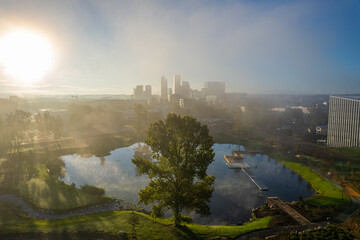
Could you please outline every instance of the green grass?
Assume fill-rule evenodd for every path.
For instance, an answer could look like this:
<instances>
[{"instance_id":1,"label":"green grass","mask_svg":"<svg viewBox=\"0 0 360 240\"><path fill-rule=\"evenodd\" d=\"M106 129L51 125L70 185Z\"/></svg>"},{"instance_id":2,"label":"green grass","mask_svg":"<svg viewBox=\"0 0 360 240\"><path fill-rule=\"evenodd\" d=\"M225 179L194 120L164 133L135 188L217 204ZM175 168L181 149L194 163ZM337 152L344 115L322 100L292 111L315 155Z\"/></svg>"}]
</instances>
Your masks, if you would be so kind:
<instances>
[{"instance_id":1,"label":"green grass","mask_svg":"<svg viewBox=\"0 0 360 240\"><path fill-rule=\"evenodd\" d=\"M360 160L360 149L347 147L334 147L330 149L335 152L336 152L349 159L358 160Z\"/></svg>"},{"instance_id":2,"label":"green grass","mask_svg":"<svg viewBox=\"0 0 360 240\"><path fill-rule=\"evenodd\" d=\"M37 233L47 234L48 233L56 233L60 234L65 232L70 233L97 233L101 232L107 234L116 236L120 230L128 233L129 237L135 232L137 239L194 239L195 235L210 237L229 237L233 238L254 230L267 228L272 218L268 217L256 220L245 224L241 226L210 226L195 224L186 224L185 227L179 228L174 227L174 222L170 219L155 219L146 214L128 211L119 211L105 212L82 216L51 220L35 220L27 218L20 210L8 204L0 204L0 212L2 213L0 219L0 237L10 235Z\"/></svg>"},{"instance_id":3,"label":"green grass","mask_svg":"<svg viewBox=\"0 0 360 240\"><path fill-rule=\"evenodd\" d=\"M210 226L208 225L190 224L185 225L193 232L198 235L216 237L227 237L234 238L236 237L255 230L268 228L269 224L272 219L272 217L264 217L266 218L261 218L251 222L246 223L240 226Z\"/></svg>"},{"instance_id":4,"label":"green grass","mask_svg":"<svg viewBox=\"0 0 360 240\"><path fill-rule=\"evenodd\" d=\"M132 223L136 218L138 223L135 226L135 230L137 239L186 239L191 239L187 234L171 225L165 225L150 219L142 214L123 211L124 212L106 212L83 216L60 219L52 220L31 220L18 224L7 224L1 226L0 234L4 236L14 234L22 234L38 232L39 233L47 233L80 232L90 233L93 232L104 232L111 235L117 235L119 231L124 231L131 235L133 228Z\"/></svg>"},{"instance_id":5,"label":"green grass","mask_svg":"<svg viewBox=\"0 0 360 240\"><path fill-rule=\"evenodd\" d=\"M32 205L38 208L53 210L57 211L62 210L78 208L83 206L92 205L104 202L110 198L90 195L76 188L66 184L51 176L47 173L46 169L42 164L37 167L37 176L19 184L19 193L21 196L23 198Z\"/></svg>"},{"instance_id":6,"label":"green grass","mask_svg":"<svg viewBox=\"0 0 360 240\"><path fill-rule=\"evenodd\" d=\"M191 230L191 231L197 235L205 236L210 237L228 237L233 238L255 230L264 229L268 228L271 221L273 217L267 217L261 218L255 220L251 222L244 223L243 225L239 226L212 225L202 225L194 223L185 224L185 226ZM165 219L157 218L155 219L146 214L142 215L159 223L167 225L172 225L174 221L170 218Z\"/></svg>"},{"instance_id":7,"label":"green grass","mask_svg":"<svg viewBox=\"0 0 360 240\"><path fill-rule=\"evenodd\" d=\"M91 205L102 203L108 201L110 197L105 197L90 195L76 188L66 184L56 178L61 175L61 169L63 166L63 161L58 159L58 156L52 152L42 151L37 152L33 152L23 153L16 156L12 156L8 159L4 159L0 160L0 188L2 193L10 193L18 195L31 205L34 207L39 208L57 211L65 211Z\"/></svg>"},{"instance_id":8,"label":"green grass","mask_svg":"<svg viewBox=\"0 0 360 240\"><path fill-rule=\"evenodd\" d=\"M25 213L15 206L11 204L3 202L0 202L0 226L4 224L10 224L22 222L26 220L28 218Z\"/></svg>"},{"instance_id":9,"label":"green grass","mask_svg":"<svg viewBox=\"0 0 360 240\"><path fill-rule=\"evenodd\" d=\"M247 150L268 151L271 147L272 146L266 143L254 140L251 139L238 137L233 135L223 134L216 134L218 135L214 136L215 142L218 144L235 144L247 146L246 147Z\"/></svg>"},{"instance_id":10,"label":"green grass","mask_svg":"<svg viewBox=\"0 0 360 240\"><path fill-rule=\"evenodd\" d=\"M300 175L307 181L311 184L312 188L317 192L314 196L307 199L305 201L311 204L321 206L325 206L336 205L336 206L349 204L351 202L348 196L344 192L343 190L338 188L308 167L302 164L291 159L291 158L280 153L272 154L271 156L287 167Z\"/></svg>"}]
</instances>

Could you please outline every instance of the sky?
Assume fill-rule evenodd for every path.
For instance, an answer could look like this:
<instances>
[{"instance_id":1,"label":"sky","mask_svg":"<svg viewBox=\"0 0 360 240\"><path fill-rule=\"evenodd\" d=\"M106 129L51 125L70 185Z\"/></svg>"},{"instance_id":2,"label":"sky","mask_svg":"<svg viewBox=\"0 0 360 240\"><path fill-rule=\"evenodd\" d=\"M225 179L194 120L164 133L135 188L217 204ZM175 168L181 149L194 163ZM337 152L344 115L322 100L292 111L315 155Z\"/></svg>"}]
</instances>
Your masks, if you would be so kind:
<instances>
[{"instance_id":1,"label":"sky","mask_svg":"<svg viewBox=\"0 0 360 240\"><path fill-rule=\"evenodd\" d=\"M39 32L49 40L55 50L54 67L41 79L32 85L25 85L18 82L5 72L4 67L0 65L0 92L24 93L33 92L48 94L83 94L87 93L130 94L136 85L149 84L153 86L153 93L160 93L160 79L163 74L169 81L170 88L174 74L181 74L182 80L190 82L191 88L201 89L206 81L225 81L227 92L270 93L360 93L360 1L354 0L335 1L331 0L278 1L258 1L186 0L182 1L148 0L141 1L101 0L65 0L61 1L51 0L0 0L0 37L15 28L24 28Z\"/></svg>"}]
</instances>

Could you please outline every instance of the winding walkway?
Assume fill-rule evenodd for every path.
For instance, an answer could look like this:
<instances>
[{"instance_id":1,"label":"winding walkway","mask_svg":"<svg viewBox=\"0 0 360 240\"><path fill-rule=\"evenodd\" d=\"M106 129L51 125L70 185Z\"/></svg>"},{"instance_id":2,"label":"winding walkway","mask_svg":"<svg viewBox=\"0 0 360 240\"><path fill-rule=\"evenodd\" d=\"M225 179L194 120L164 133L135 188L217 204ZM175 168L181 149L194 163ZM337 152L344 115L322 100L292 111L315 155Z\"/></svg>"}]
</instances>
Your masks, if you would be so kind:
<instances>
[{"instance_id":1,"label":"winding walkway","mask_svg":"<svg viewBox=\"0 0 360 240\"><path fill-rule=\"evenodd\" d=\"M35 209L33 208L20 198L14 195L8 194L0 194L0 201L10 203L20 207L21 209L31 217L37 219L57 219L84 215L96 213L101 212L117 210L130 210L134 209L129 205L121 200L116 199L104 204L86 207L82 209L71 211L72 212L58 214L51 211L40 209Z\"/></svg>"}]
</instances>

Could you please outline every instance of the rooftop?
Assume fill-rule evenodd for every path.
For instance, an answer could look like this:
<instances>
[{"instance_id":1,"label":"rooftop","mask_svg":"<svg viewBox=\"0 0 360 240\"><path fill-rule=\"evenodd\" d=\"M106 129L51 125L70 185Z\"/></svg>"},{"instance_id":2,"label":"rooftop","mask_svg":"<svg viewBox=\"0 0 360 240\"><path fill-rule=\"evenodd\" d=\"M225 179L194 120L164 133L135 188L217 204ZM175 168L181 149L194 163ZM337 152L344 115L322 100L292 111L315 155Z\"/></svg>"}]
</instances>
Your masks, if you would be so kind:
<instances>
[{"instance_id":1,"label":"rooftop","mask_svg":"<svg viewBox=\"0 0 360 240\"><path fill-rule=\"evenodd\" d=\"M333 97L337 97L351 99L356 100L360 100L360 96L330 96Z\"/></svg>"}]
</instances>

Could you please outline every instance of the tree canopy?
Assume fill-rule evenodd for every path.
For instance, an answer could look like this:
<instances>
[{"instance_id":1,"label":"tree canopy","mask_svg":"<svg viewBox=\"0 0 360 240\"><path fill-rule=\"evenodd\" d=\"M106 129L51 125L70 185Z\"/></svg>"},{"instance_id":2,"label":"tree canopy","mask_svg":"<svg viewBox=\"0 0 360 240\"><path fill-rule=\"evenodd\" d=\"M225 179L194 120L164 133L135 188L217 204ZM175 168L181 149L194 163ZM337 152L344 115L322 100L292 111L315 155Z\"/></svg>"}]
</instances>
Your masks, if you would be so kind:
<instances>
[{"instance_id":1,"label":"tree canopy","mask_svg":"<svg viewBox=\"0 0 360 240\"><path fill-rule=\"evenodd\" d=\"M152 156L137 153L131 161L136 165L138 174L147 174L151 180L148 186L139 192L140 203L149 204L153 203L152 212L152 216L162 217L166 209L172 210L176 225L181 224L181 213L183 209L193 209L197 213L203 216L210 215L210 209L208 204L212 195L215 176L208 176L206 172L209 164L213 161L214 153L212 148L214 141L210 135L207 126L197 122L194 118L187 116L183 117L173 114L169 114L165 120L156 122L149 126L145 142L152 150Z\"/></svg>"}]
</instances>

